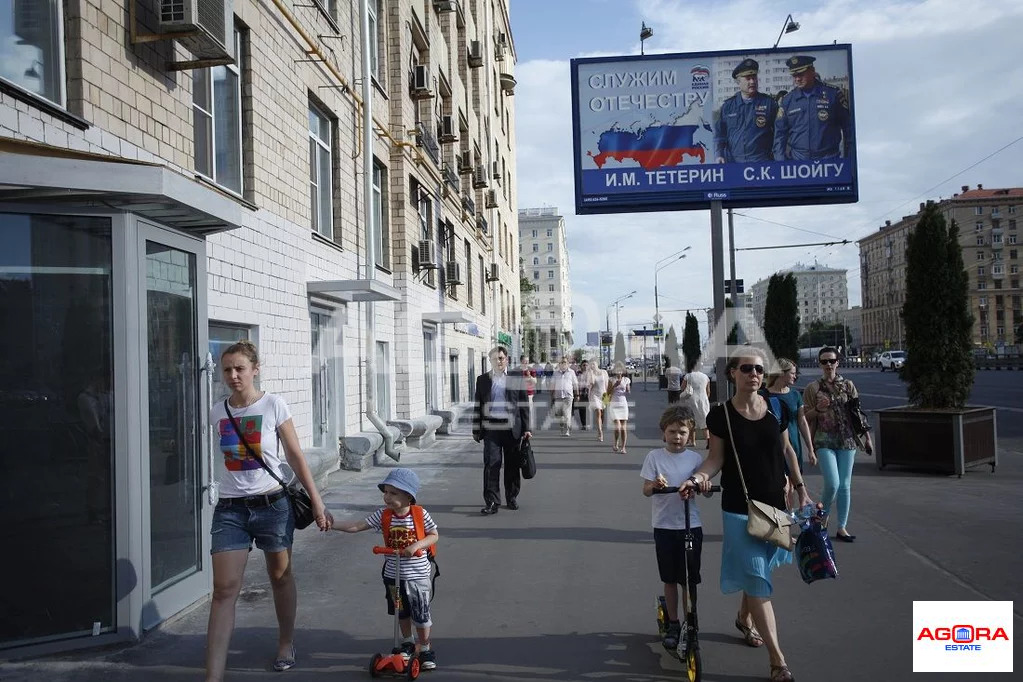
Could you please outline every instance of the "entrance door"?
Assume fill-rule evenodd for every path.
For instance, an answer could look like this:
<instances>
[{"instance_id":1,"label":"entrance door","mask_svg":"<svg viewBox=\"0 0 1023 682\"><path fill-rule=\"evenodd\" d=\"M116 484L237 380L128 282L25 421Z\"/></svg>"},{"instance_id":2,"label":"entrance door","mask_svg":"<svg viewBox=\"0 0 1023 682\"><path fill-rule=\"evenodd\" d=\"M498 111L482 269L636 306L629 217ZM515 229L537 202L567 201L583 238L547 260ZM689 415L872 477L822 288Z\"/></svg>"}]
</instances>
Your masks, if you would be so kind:
<instances>
[{"instance_id":1,"label":"entrance door","mask_svg":"<svg viewBox=\"0 0 1023 682\"><path fill-rule=\"evenodd\" d=\"M204 491L209 475L209 463L204 451L209 373L204 368L208 346L205 301L205 243L140 222L138 243L141 317L142 394L142 490L148 492L143 499L144 536L143 545L143 581L149 598L143 608L142 627L148 628L207 594L211 582L208 529L213 515Z\"/></svg>"}]
</instances>

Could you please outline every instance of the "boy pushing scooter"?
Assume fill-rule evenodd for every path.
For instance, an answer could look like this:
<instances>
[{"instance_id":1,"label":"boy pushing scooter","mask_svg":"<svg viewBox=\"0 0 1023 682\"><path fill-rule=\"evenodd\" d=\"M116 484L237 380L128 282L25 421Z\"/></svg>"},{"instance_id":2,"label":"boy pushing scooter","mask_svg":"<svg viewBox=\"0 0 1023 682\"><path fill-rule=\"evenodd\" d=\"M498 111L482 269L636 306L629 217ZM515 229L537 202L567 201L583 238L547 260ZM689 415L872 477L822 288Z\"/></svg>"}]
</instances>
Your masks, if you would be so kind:
<instances>
[{"instance_id":1,"label":"boy pushing scooter","mask_svg":"<svg viewBox=\"0 0 1023 682\"><path fill-rule=\"evenodd\" d=\"M385 553L383 576L389 615L395 615L395 601L400 605L397 612L402 640L399 644L396 640L394 654L401 654L406 660L418 658L419 667L425 670L436 669L435 653L430 644L431 627L430 606L432 591L431 576L433 548L439 538L436 523L424 508L415 504L420 484L418 477L411 469L395 468L378 486L383 494L384 506L362 520L345 522L335 521L332 529L352 533L373 529L383 532L385 549L379 553ZM412 625L417 629L418 645L412 635Z\"/></svg>"}]
</instances>

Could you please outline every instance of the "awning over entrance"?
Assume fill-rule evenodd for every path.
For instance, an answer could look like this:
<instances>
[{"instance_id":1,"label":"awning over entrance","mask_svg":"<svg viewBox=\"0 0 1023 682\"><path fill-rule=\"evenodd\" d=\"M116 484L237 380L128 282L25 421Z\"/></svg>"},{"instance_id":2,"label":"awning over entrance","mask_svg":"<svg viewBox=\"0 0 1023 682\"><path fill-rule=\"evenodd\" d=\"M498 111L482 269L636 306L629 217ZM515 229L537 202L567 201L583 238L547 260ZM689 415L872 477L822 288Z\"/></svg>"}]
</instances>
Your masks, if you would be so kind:
<instances>
[{"instance_id":1,"label":"awning over entrance","mask_svg":"<svg viewBox=\"0 0 1023 682\"><path fill-rule=\"evenodd\" d=\"M450 311L427 312L422 314L422 318L423 322L435 324L446 324L467 323L472 321L471 318L461 311L450 310Z\"/></svg>"},{"instance_id":2,"label":"awning over entrance","mask_svg":"<svg viewBox=\"0 0 1023 682\"><path fill-rule=\"evenodd\" d=\"M130 212L189 233L206 235L240 227L249 209L237 198L162 165L47 146L35 143L12 140L0 140L0 202L44 202L48 204L106 207Z\"/></svg>"},{"instance_id":3,"label":"awning over entrance","mask_svg":"<svg viewBox=\"0 0 1023 682\"><path fill-rule=\"evenodd\" d=\"M307 293L329 299L345 303L358 302L379 302L400 300L401 294L399 290L392 286L374 279L356 279L350 280L315 281L307 282Z\"/></svg>"}]
</instances>

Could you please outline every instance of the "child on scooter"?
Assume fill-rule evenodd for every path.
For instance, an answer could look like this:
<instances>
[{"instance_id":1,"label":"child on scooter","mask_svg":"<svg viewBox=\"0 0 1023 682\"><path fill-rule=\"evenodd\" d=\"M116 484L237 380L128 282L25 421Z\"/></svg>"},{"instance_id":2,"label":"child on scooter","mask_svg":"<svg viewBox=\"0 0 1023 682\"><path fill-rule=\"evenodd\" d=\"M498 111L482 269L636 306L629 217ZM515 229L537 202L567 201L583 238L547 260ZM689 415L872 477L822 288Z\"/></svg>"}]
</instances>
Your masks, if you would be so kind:
<instances>
[{"instance_id":1,"label":"child on scooter","mask_svg":"<svg viewBox=\"0 0 1023 682\"><path fill-rule=\"evenodd\" d=\"M690 408L675 404L664 411L659 421L665 447L648 452L641 470L644 496L651 497L652 521L659 574L663 583L667 614L669 623L662 642L663 646L670 651L676 651L683 628L678 616L679 584L684 585L687 572L695 605L696 585L701 582L700 563L703 536L700 518L694 500L690 500L690 525L693 538L693 548L687 559L684 547L685 521L683 501L678 494L654 494L654 490L682 485L703 462L702 455L685 447L695 427L695 420ZM683 614L688 610L686 596L683 591Z\"/></svg>"},{"instance_id":2,"label":"child on scooter","mask_svg":"<svg viewBox=\"0 0 1023 682\"><path fill-rule=\"evenodd\" d=\"M385 546L401 551L400 574L402 607L399 613L399 625L403 639L400 650L406 658L418 655L422 670L436 669L435 653L430 644L431 624L430 604L432 591L431 578L431 561L428 551L439 539L436 523L424 508L414 506L421 481L412 469L398 468L392 470L378 487L383 494L384 507L357 521L335 522L333 530L352 533L373 529L385 533ZM394 615L395 556L387 555L384 560L383 578L389 615ZM418 637L418 646L411 635L414 623ZM423 550L422 556L414 556L418 550Z\"/></svg>"}]
</instances>

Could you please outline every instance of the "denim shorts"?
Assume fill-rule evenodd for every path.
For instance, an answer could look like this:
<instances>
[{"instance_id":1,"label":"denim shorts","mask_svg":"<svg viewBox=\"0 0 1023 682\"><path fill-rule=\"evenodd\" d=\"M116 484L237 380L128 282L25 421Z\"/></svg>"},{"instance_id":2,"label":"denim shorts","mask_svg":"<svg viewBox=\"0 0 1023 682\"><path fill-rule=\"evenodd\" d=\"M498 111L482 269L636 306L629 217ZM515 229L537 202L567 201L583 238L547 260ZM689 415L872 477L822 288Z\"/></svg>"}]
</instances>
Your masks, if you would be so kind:
<instances>
[{"instance_id":1,"label":"denim shorts","mask_svg":"<svg viewBox=\"0 0 1023 682\"><path fill-rule=\"evenodd\" d=\"M288 495L284 496L266 506L256 507L249 507L233 504L228 500L220 500L214 511L211 532L211 554L235 550L251 550L253 542L258 549L272 553L280 552L292 548L294 531L294 520Z\"/></svg>"},{"instance_id":2,"label":"denim shorts","mask_svg":"<svg viewBox=\"0 0 1023 682\"><path fill-rule=\"evenodd\" d=\"M401 583L402 593L401 597L402 607L399 612L399 619L406 619L410 618L414 626L421 627L428 627L432 625L430 610L431 592L431 583L426 580L411 580L407 581L403 579ZM394 615L394 579L384 577L384 581L388 611L388 615Z\"/></svg>"}]
</instances>

